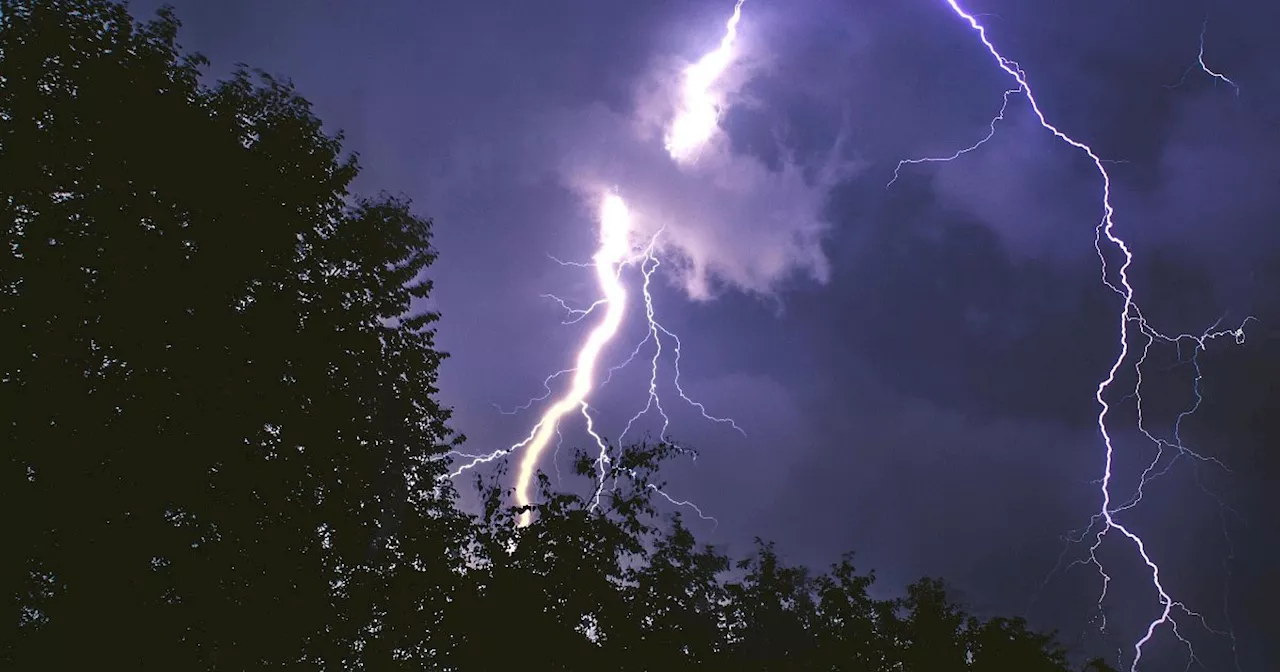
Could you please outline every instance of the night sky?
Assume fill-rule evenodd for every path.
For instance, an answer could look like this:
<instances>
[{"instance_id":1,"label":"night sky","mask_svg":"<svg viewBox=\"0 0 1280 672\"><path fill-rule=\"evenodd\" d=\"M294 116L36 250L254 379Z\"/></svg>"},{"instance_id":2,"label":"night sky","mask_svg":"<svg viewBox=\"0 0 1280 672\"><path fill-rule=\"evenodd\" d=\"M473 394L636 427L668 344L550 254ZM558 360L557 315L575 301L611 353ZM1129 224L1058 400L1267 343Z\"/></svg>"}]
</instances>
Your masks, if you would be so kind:
<instances>
[{"instance_id":1,"label":"night sky","mask_svg":"<svg viewBox=\"0 0 1280 672\"><path fill-rule=\"evenodd\" d=\"M1121 301L1105 285L1093 238L1102 213L1101 180L1088 158L1042 129L1025 100L1014 94L990 142L953 162L906 166L888 188L900 159L950 155L984 138L1012 82L943 0L747 0L719 147L699 171L678 169L661 149L663 97L682 66L716 46L733 5L729 0L478 2L177 0L183 46L212 58L211 76L224 76L238 61L291 79L364 166L357 189L406 194L436 225L435 308L442 310L443 397L473 453L506 446L525 436L540 406L516 417L498 413L540 394L543 377L568 366L590 320L570 327L549 292L581 307L597 298L591 272L551 260L587 261L597 243L591 188L608 185L671 235L654 289L659 316L683 340L681 382L709 413L735 418L747 435L704 419L673 395L669 357L661 373L673 437L700 450L699 459L668 465L669 492L719 519L696 527L704 539L741 552L756 535L776 541L787 560L823 566L848 549L891 590L925 574L945 577L977 613L1025 614L1038 627L1058 627L1074 649L1131 659L1131 646L1160 608L1134 547L1113 532L1098 553L1112 577L1105 635L1098 632L1099 572L1070 563L1087 557L1087 546L1063 543L1099 510L1103 456L1094 391L1118 353ZM1207 670L1268 670L1280 652L1264 635L1270 604L1280 602L1277 577L1280 404L1280 271L1280 4L1272 2L1002 2L968 2L1002 53L1022 65L1050 122L1096 149L1112 177L1116 230L1136 254L1130 275L1143 315L1166 335L1236 327L1249 315L1245 343L1215 339L1198 358L1204 402L1179 427L1186 446L1229 467L1182 457L1145 489L1143 502L1119 518L1143 536L1168 590L1218 631L1234 627L1237 644L1176 613ZM1195 353L1189 342L1152 347L1144 368L1144 427L1170 441L1178 415L1195 401ZM1111 393L1117 500L1129 499L1157 447L1137 430L1134 355L1121 368ZM620 371L594 400L603 433L613 437L645 400L646 369ZM1182 669L1187 656L1166 625L1156 636L1143 670ZM631 318L605 363L621 362L644 334L644 321ZM565 443L586 447L580 421L569 423ZM1204 26L1204 63L1240 87L1212 77L1196 62ZM133 2L135 15L148 16L159 2Z\"/></svg>"}]
</instances>

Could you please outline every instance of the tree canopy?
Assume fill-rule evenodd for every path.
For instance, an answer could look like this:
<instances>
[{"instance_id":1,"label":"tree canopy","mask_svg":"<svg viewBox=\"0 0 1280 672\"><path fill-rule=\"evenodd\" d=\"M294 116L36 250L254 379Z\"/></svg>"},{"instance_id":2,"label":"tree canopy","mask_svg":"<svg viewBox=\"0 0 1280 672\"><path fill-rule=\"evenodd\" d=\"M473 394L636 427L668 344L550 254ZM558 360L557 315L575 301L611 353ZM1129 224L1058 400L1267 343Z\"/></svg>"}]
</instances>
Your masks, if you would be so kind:
<instances>
[{"instance_id":1,"label":"tree canopy","mask_svg":"<svg viewBox=\"0 0 1280 672\"><path fill-rule=\"evenodd\" d=\"M202 58L181 53L173 12L136 24L124 6L105 0L0 0L0 416L6 477L0 495L5 518L4 598L10 626L0 638L0 660L7 669L406 669L664 670L1051 671L1072 669L1056 641L1016 619L977 619L950 601L941 582L922 579L897 600L870 597L874 575L858 573L848 555L824 574L788 564L770 543L739 561L699 542L678 515L664 514L653 501L658 466L676 451L669 443L638 444L617 450L599 500L551 491L544 478L536 524L523 528L498 481L481 482L482 511L464 511L448 478L448 452L460 442L437 398L436 314L412 308L430 295L431 221L415 214L406 198L355 196L348 189L359 168L289 83L246 70L212 86L201 83ZM579 476L599 479L589 458L579 456Z\"/></svg>"}]
</instances>

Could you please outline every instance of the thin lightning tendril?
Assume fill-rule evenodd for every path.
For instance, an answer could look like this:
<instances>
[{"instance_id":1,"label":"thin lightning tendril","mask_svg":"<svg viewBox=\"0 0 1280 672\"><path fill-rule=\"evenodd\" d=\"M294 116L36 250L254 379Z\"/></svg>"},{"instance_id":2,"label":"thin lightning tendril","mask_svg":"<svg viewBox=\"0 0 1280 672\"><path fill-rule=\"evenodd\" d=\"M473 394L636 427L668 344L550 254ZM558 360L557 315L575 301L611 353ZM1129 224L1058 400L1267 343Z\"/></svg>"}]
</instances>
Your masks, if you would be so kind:
<instances>
[{"instance_id":1,"label":"thin lightning tendril","mask_svg":"<svg viewBox=\"0 0 1280 672\"><path fill-rule=\"evenodd\" d=\"M574 262L562 260L555 256L548 253L546 256L553 261L562 266L567 266L581 268L593 268L595 263L589 262Z\"/></svg>"},{"instance_id":2,"label":"thin lightning tendril","mask_svg":"<svg viewBox=\"0 0 1280 672\"><path fill-rule=\"evenodd\" d=\"M604 313L577 353L575 367L554 373L543 380L544 394L503 413L516 413L552 396L551 381L572 372L571 386L550 405L523 441L487 454L449 453L470 460L450 473L450 478L523 449L515 484L516 504L529 508L534 471L553 434L560 438L556 445L557 454L563 439L560 422L569 413L577 409L585 420L586 430L600 451L594 461L598 484L590 509L598 509L611 465L607 441L597 432L587 399L590 393L611 381L613 373L631 363L650 340L654 343L646 405L625 424L620 443L636 422L653 408L662 418L662 436L671 423L658 394L658 371L664 336L674 344L674 386L681 399L698 410L702 417L744 433L734 420L711 415L703 404L689 397L680 383L681 340L657 321L651 290L651 279L660 264L655 252L660 229L640 254L633 254L631 212L618 194L606 194L600 213L601 244L590 263L569 262L547 255L559 265L594 269L603 297L584 309L574 308L554 294L541 295L558 303L568 314L564 324L579 323L603 307ZM721 102L711 88L733 61L733 49L744 0L737 0L718 47L685 70L681 105L664 139L669 156L678 163L692 162L718 129ZM646 335L622 364L609 368L605 380L596 386L595 371L604 348L614 339L626 314L626 289L621 278L624 268L638 264L643 277L642 292L648 329ZM692 508L701 519L719 523L691 502L673 498L657 486L647 482L642 485L677 506ZM613 488L624 474L639 483L636 470L613 466ZM531 523L532 511L527 508L518 519L521 527Z\"/></svg>"},{"instance_id":3,"label":"thin lightning tendril","mask_svg":"<svg viewBox=\"0 0 1280 672\"><path fill-rule=\"evenodd\" d=\"M574 324L589 316L599 307L607 303L607 299L600 299L592 303L588 308L582 309L572 308L566 301L555 295L549 294L542 294L541 297L553 300L559 304L566 312L570 316L561 323L567 325Z\"/></svg>"},{"instance_id":4,"label":"thin lightning tendril","mask_svg":"<svg viewBox=\"0 0 1280 672\"><path fill-rule=\"evenodd\" d=\"M949 162L978 149L994 137L997 123L1004 120L1004 116L1011 96L1022 91L1021 87L1005 91L1001 107L996 116L990 120L988 133L981 139L972 145L956 151L948 157L926 157L900 160L895 167L892 179L886 185L886 189L892 186L899 179L902 168L907 165L914 165L926 163Z\"/></svg>"},{"instance_id":5,"label":"thin lightning tendril","mask_svg":"<svg viewBox=\"0 0 1280 672\"><path fill-rule=\"evenodd\" d=\"M491 404L497 409L500 414L507 415L514 415L522 411L527 410L535 403L546 399L553 394L550 383L562 375L574 372L574 369L565 369L556 372L546 377L543 381L542 385L544 389L544 394L530 398L526 403L507 409L497 404Z\"/></svg>"},{"instance_id":6,"label":"thin lightning tendril","mask_svg":"<svg viewBox=\"0 0 1280 672\"><path fill-rule=\"evenodd\" d=\"M1232 87L1236 96L1240 96L1241 90L1237 83L1226 76L1211 69L1205 61L1205 41L1208 25L1208 17L1203 22L1199 37L1199 48L1196 64L1187 68L1177 83L1165 88L1176 88L1185 83L1191 72L1198 68L1203 72L1211 77Z\"/></svg>"},{"instance_id":7,"label":"thin lightning tendril","mask_svg":"<svg viewBox=\"0 0 1280 672\"><path fill-rule=\"evenodd\" d=\"M563 444L563 435L559 426L558 425L556 431L557 437L557 441L553 455L552 461L556 472L557 486L562 486L562 476L559 463L559 453Z\"/></svg>"},{"instance_id":8,"label":"thin lightning tendril","mask_svg":"<svg viewBox=\"0 0 1280 672\"><path fill-rule=\"evenodd\" d=\"M642 284L648 325L645 341L652 339L655 345L653 355L650 361L651 369L645 406L633 416L626 424L618 439L621 444L636 421L651 409L655 409L662 418L662 426L658 436L665 436L670 420L662 406L658 390L658 374L659 362L662 352L662 343L660 338L649 287L653 273L659 264L658 260L650 253L645 260L642 270L644 278Z\"/></svg>"},{"instance_id":9,"label":"thin lightning tendril","mask_svg":"<svg viewBox=\"0 0 1280 672\"><path fill-rule=\"evenodd\" d=\"M674 343L674 369L673 384L682 400L698 410L703 418L716 423L727 424L745 437L745 432L730 418L724 418L710 415L703 404L689 397L680 384L680 370L681 342L677 335L670 331L657 320L651 289L651 279L660 264L651 245L641 268L644 277L642 288L648 329L645 338L623 365L631 361L636 355L644 344L652 340L655 344L653 356L650 361L650 375L646 405L630 419L619 436L620 443L637 421L651 409L656 410L662 419L662 428L658 435L665 436L670 420L662 406L657 389L659 362L662 351L662 340L664 336Z\"/></svg>"},{"instance_id":10,"label":"thin lightning tendril","mask_svg":"<svg viewBox=\"0 0 1280 672\"><path fill-rule=\"evenodd\" d=\"M1146 646L1161 625L1168 625L1171 632L1188 649L1191 663L1201 664L1190 641L1180 633L1174 610L1199 621L1208 632L1230 637L1234 653L1235 635L1210 627L1204 616L1171 597L1161 578L1161 571L1142 537L1118 520L1117 515L1134 507L1142 500L1144 486L1167 471L1178 458L1185 457L1227 469L1219 460L1198 453L1185 446L1181 437L1181 424L1201 406L1199 354L1209 341L1230 336L1238 343L1244 343L1244 328L1253 317L1248 317L1236 329L1218 330L1217 324L1199 335L1185 334L1171 337L1152 328L1139 309L1128 273L1135 257L1126 242L1115 233L1111 177L1106 168L1106 163L1089 145L1070 136L1049 122L1041 109L1026 74L1016 62L1003 56L990 40L984 24L960 7L957 0L945 0L955 15L967 23L999 67L1019 85L1005 93L1000 113L990 122L990 132L978 142L947 157L929 157L899 161L889 185L893 185L905 165L956 160L982 146L994 136L996 123L1004 118L1010 95L1021 92L1041 126L1060 140L1088 156L1102 180L1102 218L1096 229L1095 247L1102 265L1102 281L1124 301L1119 316L1119 353L1093 395L1099 407L1097 426L1105 448L1104 469L1100 480L1101 506L1076 542L1082 541L1100 522L1086 562L1095 566L1103 580L1097 607L1106 629L1104 605L1112 579L1096 554L1108 533L1115 531L1131 542L1149 572L1161 608L1158 616L1148 623L1141 638L1133 645L1130 672L1137 672ZM1157 457L1144 469L1136 493L1120 505L1113 505L1112 481L1115 450L1108 420L1112 407L1106 396L1130 354L1131 330L1147 338L1135 365L1137 380L1133 394L1137 398L1139 430L1157 446ZM1141 370L1151 346L1158 341L1173 344L1180 349L1184 342L1193 342L1191 362L1194 368L1194 402L1176 417L1171 440L1159 438L1146 428L1142 415ZM1113 281L1102 246L1103 237L1124 257ZM1238 95L1240 89L1231 79L1210 69L1204 61L1204 31L1202 27L1198 65L1207 74L1232 86ZM1175 451L1172 459L1157 472L1166 450Z\"/></svg>"}]
</instances>

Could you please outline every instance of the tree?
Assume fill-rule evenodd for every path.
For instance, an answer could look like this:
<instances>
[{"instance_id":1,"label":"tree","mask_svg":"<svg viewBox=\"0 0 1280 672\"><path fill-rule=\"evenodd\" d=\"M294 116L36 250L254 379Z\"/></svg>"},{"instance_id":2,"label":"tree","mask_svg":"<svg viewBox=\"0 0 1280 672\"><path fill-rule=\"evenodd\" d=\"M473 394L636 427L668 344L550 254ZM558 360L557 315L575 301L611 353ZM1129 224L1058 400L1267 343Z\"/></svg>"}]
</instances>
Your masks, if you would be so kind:
<instances>
[{"instance_id":1,"label":"tree","mask_svg":"<svg viewBox=\"0 0 1280 672\"><path fill-rule=\"evenodd\" d=\"M909 586L902 607L906 613L904 618L895 623L891 631L902 649L902 659L908 672L949 672L967 667L966 650L963 636L967 615L948 599L944 583L936 579L924 578Z\"/></svg>"},{"instance_id":2,"label":"tree","mask_svg":"<svg viewBox=\"0 0 1280 672\"><path fill-rule=\"evenodd\" d=\"M435 313L409 313L410 302L429 295L430 221L413 215L406 200L356 200L346 189L359 170L288 84L243 72L209 89L198 84L200 58L179 55L172 12L136 26L123 6L100 0L0 1L0 211L0 321L6 529L5 592L10 621L1 650L7 667L69 669L85 658L136 667L239 669L321 663L328 667L393 669L438 647L426 641L452 590L466 521L454 511L441 457L453 440L446 411L436 401Z\"/></svg>"},{"instance_id":3,"label":"tree","mask_svg":"<svg viewBox=\"0 0 1280 672\"><path fill-rule=\"evenodd\" d=\"M875 580L874 574L858 575L852 561L852 555L846 554L829 572L815 578L814 589L821 618L817 621L814 636L817 660L822 661L818 669L838 670L852 672L870 672L887 669L892 659L893 645L883 633L885 624L893 622L894 602L872 599L867 592Z\"/></svg>"},{"instance_id":4,"label":"tree","mask_svg":"<svg viewBox=\"0 0 1280 672\"><path fill-rule=\"evenodd\" d=\"M634 670L700 670L722 657L726 650L725 634L722 629L723 609L728 593L719 576L730 568L729 559L710 546L697 548L695 537L678 514L671 518L669 530L656 538L645 563L632 574L633 584L628 602L628 621L635 630L633 637L624 648L619 669Z\"/></svg>"},{"instance_id":5,"label":"tree","mask_svg":"<svg viewBox=\"0 0 1280 672\"><path fill-rule=\"evenodd\" d=\"M789 566L776 553L774 545L758 539L754 556L737 561L737 569L746 573L742 580L728 583L727 588L731 600L727 610L730 633L729 658L736 669L770 671L811 669L812 633L820 616L813 599L811 578L806 568Z\"/></svg>"},{"instance_id":6,"label":"tree","mask_svg":"<svg viewBox=\"0 0 1280 672\"><path fill-rule=\"evenodd\" d=\"M1024 619L996 617L984 623L972 622L966 636L967 644L972 655L969 669L975 672L998 672L1015 669L1027 672L1057 672L1068 668L1065 653L1056 643L1052 634L1035 633L1028 629Z\"/></svg>"}]
</instances>

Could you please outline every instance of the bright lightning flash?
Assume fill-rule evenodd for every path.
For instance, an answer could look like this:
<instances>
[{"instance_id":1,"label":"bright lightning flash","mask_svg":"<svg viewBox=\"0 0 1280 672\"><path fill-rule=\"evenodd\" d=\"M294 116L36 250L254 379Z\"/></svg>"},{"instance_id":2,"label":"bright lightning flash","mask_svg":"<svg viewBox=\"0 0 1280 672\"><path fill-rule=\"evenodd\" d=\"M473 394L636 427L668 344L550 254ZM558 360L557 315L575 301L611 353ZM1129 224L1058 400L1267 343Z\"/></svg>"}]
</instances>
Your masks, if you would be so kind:
<instances>
[{"instance_id":1,"label":"bright lightning flash","mask_svg":"<svg viewBox=\"0 0 1280 672\"><path fill-rule=\"evenodd\" d=\"M1172 461L1161 471L1156 470L1166 449L1175 451L1174 461L1180 456L1226 468L1220 461L1194 452L1183 444L1180 433L1181 423L1199 407L1201 399L1199 385L1201 374L1197 357L1208 341L1227 336L1243 344L1245 325L1254 318L1248 317L1235 329L1217 330L1217 324L1202 334L1165 335L1152 327L1140 311L1128 273L1134 257L1129 245L1114 231L1114 210L1111 199L1113 182L1104 161L1089 145L1070 136L1046 120L1026 75L1017 62L1003 56L991 41L977 16L962 9L956 0L945 0L952 11L970 27L1000 69L1011 77L1018 87L1005 92L1004 103L985 136L972 145L947 156L900 160L889 184L895 182L904 166L932 162L949 162L977 149L994 136L996 123L1004 118L1010 95L1021 93L1041 126L1060 140L1088 156L1102 181L1102 217L1097 228L1096 248L1102 264L1103 282L1123 300L1123 307L1119 314L1119 351L1106 376L1098 385L1094 397L1100 409L1096 421L1106 453L1100 482L1101 507L1077 542L1098 527L1086 562L1096 567L1104 582L1097 606L1101 613L1111 579L1096 554L1105 537L1114 530L1130 542L1147 569L1160 606L1158 616L1149 622L1142 637L1133 645L1130 672L1137 672L1145 648L1161 625L1168 625L1174 636L1189 650L1190 664L1200 662L1189 640L1180 632L1174 611L1196 619L1209 632L1230 637L1234 646L1234 636L1209 627L1204 616L1172 598L1161 577L1161 570L1143 538L1119 520L1118 515L1136 506L1142 499L1144 486L1170 469ZM1135 493L1120 504L1115 504L1112 485L1115 450L1108 417L1112 409L1106 395L1130 355L1130 338L1134 330L1147 340L1133 366L1138 379L1132 394L1138 402L1138 429L1159 448L1156 457L1144 471ZM1194 366L1195 403L1176 417L1172 440L1160 439L1149 431L1142 418L1142 366L1153 343L1163 342L1179 346L1188 341L1193 343L1191 362ZM1123 257L1113 282L1102 247L1104 237ZM1237 83L1207 67L1204 58L1204 29L1200 34L1199 68L1211 76L1232 86L1239 94Z\"/></svg>"},{"instance_id":2,"label":"bright lightning flash","mask_svg":"<svg viewBox=\"0 0 1280 672\"><path fill-rule=\"evenodd\" d=\"M707 144L716 131L722 102L712 88L733 61L733 49L737 36L737 27L741 17L741 10L744 0L737 0L732 14L726 25L726 31L717 48L686 69L680 107L666 135L665 146L670 155L679 163L686 163L696 159L698 151Z\"/></svg>"},{"instance_id":3,"label":"bright lightning flash","mask_svg":"<svg viewBox=\"0 0 1280 672\"><path fill-rule=\"evenodd\" d=\"M495 451L487 455L459 455L472 458L471 462L458 468L452 475L457 475L479 464L492 461L521 448L526 449L519 464L515 486L516 501L519 506L528 506L531 502L531 492L535 470L553 435L557 435L560 420L567 414L581 408L584 413L586 399L594 384L596 368L602 349L616 336L626 312L627 292L620 279L621 270L632 255L631 239L631 213L621 197L611 193L604 196L600 211L600 245L593 258L597 281L604 298L596 302L589 311L602 305L606 308L602 321L593 328L579 351L574 369L555 373L544 382L544 387L553 378L571 371L573 375L569 389L548 408L526 438L508 449ZM520 525L528 525L531 519L531 511L521 514Z\"/></svg>"},{"instance_id":4,"label":"bright lightning flash","mask_svg":"<svg viewBox=\"0 0 1280 672\"><path fill-rule=\"evenodd\" d=\"M551 404L525 439L509 448L482 455L456 452L452 455L471 459L450 474L452 478L467 470L524 449L516 476L515 491L517 506L526 507L532 503L532 489L535 471L553 436L559 437L561 419L576 409L585 419L586 429L600 450L595 464L600 478L592 508L599 505L609 461L607 444L597 430L586 399L596 386L596 371L602 351L614 339L627 312L627 290L620 276L625 267L638 263L644 279L642 288L648 331L625 362L608 370L608 375L632 362L651 340L654 346L646 406L628 421L618 441L628 434L636 421L653 409L662 417L662 433L670 423L657 392L657 378L664 337L674 345L675 388L680 398L698 410L704 419L728 425L745 434L732 419L709 415L704 405L688 397L680 383L681 342L676 335L661 325L656 318L650 284L659 263L655 250L659 231L638 254L633 247L632 214L619 195L610 193L604 197L600 212L600 246L589 264L556 261L560 264L594 268L603 297L584 309L574 309L556 296L543 295L557 302L569 315L566 325L581 321L603 306L606 313L588 335L577 356L575 366L552 374L543 381L545 393L510 412L515 413L551 396L551 381L565 374L573 374L569 389ZM733 61L732 50L744 0L737 1L718 48L685 70L682 107L677 111L666 138L666 150L677 163L692 161L717 131L720 100L711 89ZM643 484L674 505L692 508L704 520L716 521L690 502L675 499L652 484ZM519 524L524 527L531 522L532 512L527 510L521 514Z\"/></svg>"},{"instance_id":5,"label":"bright lightning flash","mask_svg":"<svg viewBox=\"0 0 1280 672\"><path fill-rule=\"evenodd\" d=\"M531 502L531 489L534 472L539 461L558 425L559 420L566 414L581 407L594 383L595 369L602 349L616 335L625 314L627 295L619 277L620 268L631 252L629 239L631 227L631 215L624 201L615 194L607 194L604 199L600 214L601 244L593 258L598 282L604 296L605 314L602 320L590 333L578 354L577 362L569 391L548 409L534 429L519 466L515 493L518 506L528 506ZM528 525L531 512L525 511L521 518L521 525Z\"/></svg>"}]
</instances>

